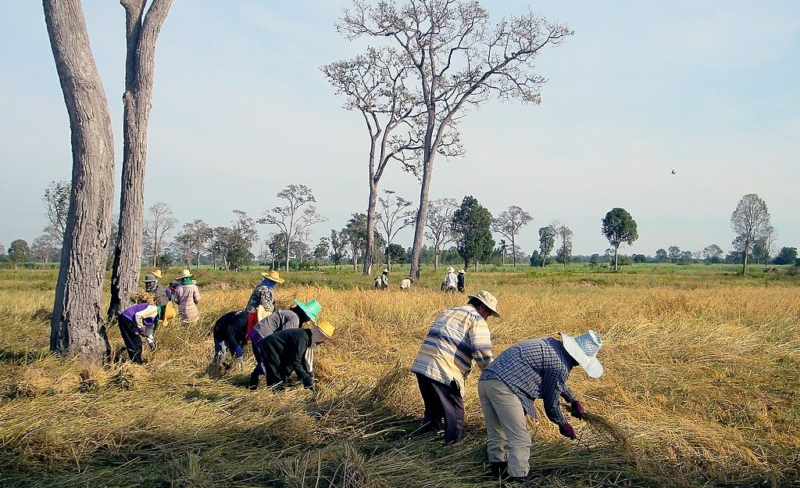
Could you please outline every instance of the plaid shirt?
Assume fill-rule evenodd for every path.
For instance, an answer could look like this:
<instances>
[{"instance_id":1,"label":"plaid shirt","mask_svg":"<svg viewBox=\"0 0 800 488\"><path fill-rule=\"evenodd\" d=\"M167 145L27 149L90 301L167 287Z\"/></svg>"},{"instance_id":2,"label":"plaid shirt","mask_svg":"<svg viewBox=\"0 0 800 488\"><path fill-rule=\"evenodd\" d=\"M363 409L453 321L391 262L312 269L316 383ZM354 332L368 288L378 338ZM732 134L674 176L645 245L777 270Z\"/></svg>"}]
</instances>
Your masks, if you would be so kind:
<instances>
[{"instance_id":1,"label":"plaid shirt","mask_svg":"<svg viewBox=\"0 0 800 488\"><path fill-rule=\"evenodd\" d=\"M482 371L493 361L491 338L487 323L471 305L444 310L435 320L421 346L417 356L411 367L411 371L446 385L456 382L460 391L464 391L464 383L472 369L473 359Z\"/></svg>"},{"instance_id":2,"label":"plaid shirt","mask_svg":"<svg viewBox=\"0 0 800 488\"><path fill-rule=\"evenodd\" d=\"M554 338L528 339L513 345L501 353L493 363L481 375L480 380L497 379L506 384L519 399L526 413L535 418L537 417L533 404L534 399L542 398L548 419L561 426L566 420L559 404L559 397L563 397L569 403L577 398L565 383L575 363L560 341Z\"/></svg>"},{"instance_id":3,"label":"plaid shirt","mask_svg":"<svg viewBox=\"0 0 800 488\"><path fill-rule=\"evenodd\" d=\"M274 303L273 290L274 286L273 282L265 279L260 284L256 286L252 292L244 312L250 313L255 311L260 304L268 314L274 311Z\"/></svg>"}]
</instances>

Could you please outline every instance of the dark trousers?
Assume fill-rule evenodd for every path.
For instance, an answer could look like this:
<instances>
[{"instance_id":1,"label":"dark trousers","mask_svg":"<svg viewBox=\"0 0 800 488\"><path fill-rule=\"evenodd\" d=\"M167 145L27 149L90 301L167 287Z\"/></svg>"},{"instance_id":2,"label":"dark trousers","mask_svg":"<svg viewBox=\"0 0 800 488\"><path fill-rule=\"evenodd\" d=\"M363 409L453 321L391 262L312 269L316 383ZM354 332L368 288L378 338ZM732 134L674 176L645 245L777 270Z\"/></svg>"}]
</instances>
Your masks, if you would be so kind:
<instances>
[{"instance_id":1,"label":"dark trousers","mask_svg":"<svg viewBox=\"0 0 800 488\"><path fill-rule=\"evenodd\" d=\"M447 443L457 443L461 438L464 420L463 398L456 384L447 385L433 380L423 375L416 373L420 392L423 399L425 409L423 419L423 424L429 423L434 428L441 426L442 419L444 419L445 436L443 440Z\"/></svg>"},{"instance_id":2,"label":"dark trousers","mask_svg":"<svg viewBox=\"0 0 800 488\"><path fill-rule=\"evenodd\" d=\"M123 340L125 344L130 360L138 364L142 364L142 342L139 334L137 325L132 321L124 317L120 316L118 322Z\"/></svg>"}]
</instances>

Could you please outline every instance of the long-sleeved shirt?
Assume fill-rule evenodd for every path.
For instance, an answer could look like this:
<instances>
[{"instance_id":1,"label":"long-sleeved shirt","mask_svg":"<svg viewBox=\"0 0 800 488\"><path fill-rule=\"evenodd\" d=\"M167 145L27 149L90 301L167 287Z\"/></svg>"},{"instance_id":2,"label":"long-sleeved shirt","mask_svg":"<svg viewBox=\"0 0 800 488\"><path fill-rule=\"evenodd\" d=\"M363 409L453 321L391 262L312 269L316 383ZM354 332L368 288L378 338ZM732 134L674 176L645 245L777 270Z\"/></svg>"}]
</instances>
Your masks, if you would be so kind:
<instances>
[{"instance_id":1,"label":"long-sleeved shirt","mask_svg":"<svg viewBox=\"0 0 800 488\"><path fill-rule=\"evenodd\" d=\"M140 335L151 337L153 333L153 328L158 318L158 306L146 303L141 303L132 306L123 311L120 315L120 317L128 320L136 325L139 330Z\"/></svg>"},{"instance_id":2,"label":"long-sleeved shirt","mask_svg":"<svg viewBox=\"0 0 800 488\"><path fill-rule=\"evenodd\" d=\"M169 300L166 293L166 288L158 282L155 282L151 285L145 284L145 290L153 295L156 306L162 307L166 305Z\"/></svg>"},{"instance_id":3,"label":"long-sleeved shirt","mask_svg":"<svg viewBox=\"0 0 800 488\"><path fill-rule=\"evenodd\" d=\"M472 370L473 359L481 371L493 361L491 337L487 323L472 305L466 305L445 310L435 320L422 344L418 353L411 367L412 372L423 375L435 381L448 385L455 381L460 391L464 391L464 382Z\"/></svg>"},{"instance_id":4,"label":"long-sleeved shirt","mask_svg":"<svg viewBox=\"0 0 800 488\"><path fill-rule=\"evenodd\" d=\"M255 311L258 306L261 305L269 315L274 309L274 300L273 293L274 283L270 280L265 279L255 287L250 296L247 304L245 310L248 313Z\"/></svg>"},{"instance_id":5,"label":"long-sleeved shirt","mask_svg":"<svg viewBox=\"0 0 800 488\"><path fill-rule=\"evenodd\" d=\"M275 367L281 380L284 381L294 372L306 382L310 376L304 361L308 349L312 347L311 329L288 329L269 335L259 346L259 355L265 363L269 362Z\"/></svg>"},{"instance_id":6,"label":"long-sleeved shirt","mask_svg":"<svg viewBox=\"0 0 800 488\"><path fill-rule=\"evenodd\" d=\"M442 283L442 286L449 289L457 289L457 277L455 273L450 272L446 274Z\"/></svg>"},{"instance_id":7,"label":"long-sleeved shirt","mask_svg":"<svg viewBox=\"0 0 800 488\"><path fill-rule=\"evenodd\" d=\"M492 364L483 371L480 380L497 379L505 383L519 399L526 413L536 419L533 401L538 398L542 398L547 417L558 425L562 425L566 420L559 404L559 397L563 397L568 402L575 400L575 396L566 383L572 369L576 363L568 353L561 342L554 338L528 339L513 345L501 353Z\"/></svg>"},{"instance_id":8,"label":"long-sleeved shirt","mask_svg":"<svg viewBox=\"0 0 800 488\"><path fill-rule=\"evenodd\" d=\"M188 322L193 321L199 318L199 310L197 306L200 300L200 295L198 287L193 284L186 285L181 283L176 289L171 300L178 304L180 318L182 322Z\"/></svg>"},{"instance_id":9,"label":"long-sleeved shirt","mask_svg":"<svg viewBox=\"0 0 800 488\"><path fill-rule=\"evenodd\" d=\"M215 343L225 341L229 349L234 350L237 345L242 346L246 340L247 314L241 311L233 311L225 314L216 321L213 327L213 335Z\"/></svg>"},{"instance_id":10,"label":"long-sleeved shirt","mask_svg":"<svg viewBox=\"0 0 800 488\"><path fill-rule=\"evenodd\" d=\"M410 278L406 278L401 281L399 286L401 290L409 290L411 287L412 282Z\"/></svg>"},{"instance_id":11,"label":"long-sleeved shirt","mask_svg":"<svg viewBox=\"0 0 800 488\"><path fill-rule=\"evenodd\" d=\"M255 339L257 341L266 337L278 331L289 329L295 329L300 327L300 319L298 315L290 309L279 310L271 314L260 321L254 326L251 335L251 340ZM254 337L255 333L258 335Z\"/></svg>"}]
</instances>

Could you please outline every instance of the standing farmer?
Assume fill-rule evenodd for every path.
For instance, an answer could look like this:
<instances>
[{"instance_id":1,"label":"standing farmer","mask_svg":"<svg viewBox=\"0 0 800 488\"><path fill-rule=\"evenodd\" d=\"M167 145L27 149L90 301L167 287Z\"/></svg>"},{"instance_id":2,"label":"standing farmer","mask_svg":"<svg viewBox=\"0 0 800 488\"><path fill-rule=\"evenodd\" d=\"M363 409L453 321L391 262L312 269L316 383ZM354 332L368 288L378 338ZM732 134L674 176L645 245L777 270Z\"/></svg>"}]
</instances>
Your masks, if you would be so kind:
<instances>
[{"instance_id":1,"label":"standing farmer","mask_svg":"<svg viewBox=\"0 0 800 488\"><path fill-rule=\"evenodd\" d=\"M463 404L463 391L465 387L465 381L472 369L473 359L481 370L487 367L493 360L491 337L486 320L492 315L499 316L497 309L497 299L487 291L481 291L470 297L467 305L445 310L436 318L421 346L417 356L411 367L411 371L416 374L421 395L424 403L423 430L438 430L444 420L445 443L454 443L460 440L463 428L464 413Z\"/></svg>"},{"instance_id":2,"label":"standing farmer","mask_svg":"<svg viewBox=\"0 0 800 488\"><path fill-rule=\"evenodd\" d=\"M197 306L200 300L200 295L198 287L192 279L192 273L186 268L176 280L179 284L174 293L172 299L178 306L181 323L184 325L195 322L199 319L199 310Z\"/></svg>"},{"instance_id":3,"label":"standing farmer","mask_svg":"<svg viewBox=\"0 0 800 488\"><path fill-rule=\"evenodd\" d=\"M596 356L603 342L595 331L591 330L575 338L562 333L562 341L552 338L529 339L516 344L503 351L491 365L485 369L479 380L478 391L487 429L487 454L492 467L492 475L496 477L507 475L518 481L528 480L531 437L526 427L525 414L537 418L533 402L537 398L542 398L547 417L558 426L561 435L575 440L575 432L564 416L559 403L559 397L572 404L573 416L581 419L585 414L584 408L566 383L573 367L580 365L590 378L599 378L603 373L603 368Z\"/></svg>"},{"instance_id":4,"label":"standing farmer","mask_svg":"<svg viewBox=\"0 0 800 488\"><path fill-rule=\"evenodd\" d=\"M259 306L263 307L265 315L271 314L275 309L274 288L276 284L283 283L285 280L281 278L279 273L273 269L266 273L261 273L263 280L253 290L249 298L244 311L248 314L247 325L247 332L249 333L254 325L259 321L257 309Z\"/></svg>"}]
</instances>

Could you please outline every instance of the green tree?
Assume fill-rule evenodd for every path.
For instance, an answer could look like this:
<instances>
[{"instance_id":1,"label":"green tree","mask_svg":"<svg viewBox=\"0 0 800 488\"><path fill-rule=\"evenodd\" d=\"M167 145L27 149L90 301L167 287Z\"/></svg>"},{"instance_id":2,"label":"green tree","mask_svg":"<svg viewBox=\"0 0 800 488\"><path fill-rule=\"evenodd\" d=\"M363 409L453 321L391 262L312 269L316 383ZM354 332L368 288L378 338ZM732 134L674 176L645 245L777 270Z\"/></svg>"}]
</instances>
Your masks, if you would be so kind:
<instances>
[{"instance_id":1,"label":"green tree","mask_svg":"<svg viewBox=\"0 0 800 488\"><path fill-rule=\"evenodd\" d=\"M681 251L679 247L673 245L668 248L668 255L670 262L675 263L679 261L681 257Z\"/></svg>"},{"instance_id":2,"label":"green tree","mask_svg":"<svg viewBox=\"0 0 800 488\"><path fill-rule=\"evenodd\" d=\"M8 252L9 257L14 264L14 268L17 269L19 263L27 262L30 257L30 249L26 240L18 239L11 242Z\"/></svg>"},{"instance_id":3,"label":"green tree","mask_svg":"<svg viewBox=\"0 0 800 488\"><path fill-rule=\"evenodd\" d=\"M661 263L666 263L669 259L669 257L667 251L662 248L661 248L656 251L655 256L658 262Z\"/></svg>"},{"instance_id":4,"label":"green tree","mask_svg":"<svg viewBox=\"0 0 800 488\"><path fill-rule=\"evenodd\" d=\"M711 244L703 249L702 253L702 257L704 261L708 264L721 262L721 257L724 253L720 246L715 244Z\"/></svg>"},{"instance_id":5,"label":"green tree","mask_svg":"<svg viewBox=\"0 0 800 488\"><path fill-rule=\"evenodd\" d=\"M530 260L530 266L535 267L540 266L541 264L541 258L538 250L534 250L531 255Z\"/></svg>"},{"instance_id":6,"label":"green tree","mask_svg":"<svg viewBox=\"0 0 800 488\"><path fill-rule=\"evenodd\" d=\"M731 227L736 235L732 244L736 252L740 252L742 257L742 274L746 276L748 256L751 252L755 241L760 238L764 238L766 233L772 230L770 223L770 215L765 202L756 194L747 194L742 197L731 216Z\"/></svg>"},{"instance_id":7,"label":"green tree","mask_svg":"<svg viewBox=\"0 0 800 488\"><path fill-rule=\"evenodd\" d=\"M333 229L331 230L330 239L331 251L330 258L337 269L346 256L347 237L343 232L339 232Z\"/></svg>"},{"instance_id":8,"label":"green tree","mask_svg":"<svg viewBox=\"0 0 800 488\"><path fill-rule=\"evenodd\" d=\"M470 263L474 263L476 272L478 262L490 257L495 243L491 232L492 214L485 208L472 196L465 196L459 209L454 212L452 227L456 240L458 253L464 261L465 269Z\"/></svg>"},{"instance_id":9,"label":"green tree","mask_svg":"<svg viewBox=\"0 0 800 488\"><path fill-rule=\"evenodd\" d=\"M780 251L776 257L773 261L774 264L782 265L785 264L795 264L797 260L797 249L794 247L782 247Z\"/></svg>"},{"instance_id":10,"label":"green tree","mask_svg":"<svg viewBox=\"0 0 800 488\"><path fill-rule=\"evenodd\" d=\"M573 232L566 226L560 223L555 227L556 235L559 241L559 246L557 252L557 261L563 264L564 270L570 261L572 250L572 240Z\"/></svg>"},{"instance_id":11,"label":"green tree","mask_svg":"<svg viewBox=\"0 0 800 488\"><path fill-rule=\"evenodd\" d=\"M314 255L318 269L320 263L327 259L330 251L330 240L326 237L322 237L317 245L314 250Z\"/></svg>"},{"instance_id":12,"label":"green tree","mask_svg":"<svg viewBox=\"0 0 800 488\"><path fill-rule=\"evenodd\" d=\"M529 223L533 218L530 214L519 207L511 205L506 211L501 212L497 218L493 219L491 229L495 232L499 233L511 241L511 247L512 251L516 249L516 238L521 228ZM513 266L516 267L517 263L517 257L516 252L513 252Z\"/></svg>"},{"instance_id":13,"label":"green tree","mask_svg":"<svg viewBox=\"0 0 800 488\"><path fill-rule=\"evenodd\" d=\"M397 244L389 244L386 248L387 262L390 263L389 266L390 272L391 270L391 263L403 264L406 259L406 251L401 245Z\"/></svg>"},{"instance_id":14,"label":"green tree","mask_svg":"<svg viewBox=\"0 0 800 488\"><path fill-rule=\"evenodd\" d=\"M539 229L539 243L541 267L544 267L554 247L556 232L555 227L552 223L551 225L546 226Z\"/></svg>"},{"instance_id":15,"label":"green tree","mask_svg":"<svg viewBox=\"0 0 800 488\"><path fill-rule=\"evenodd\" d=\"M614 255L614 271L618 270L618 248L624 243L631 245L634 241L638 239L637 224L629 213L624 208L614 208L606 214L602 221L602 232L612 246Z\"/></svg>"}]
</instances>

